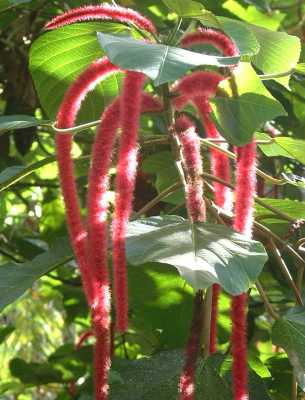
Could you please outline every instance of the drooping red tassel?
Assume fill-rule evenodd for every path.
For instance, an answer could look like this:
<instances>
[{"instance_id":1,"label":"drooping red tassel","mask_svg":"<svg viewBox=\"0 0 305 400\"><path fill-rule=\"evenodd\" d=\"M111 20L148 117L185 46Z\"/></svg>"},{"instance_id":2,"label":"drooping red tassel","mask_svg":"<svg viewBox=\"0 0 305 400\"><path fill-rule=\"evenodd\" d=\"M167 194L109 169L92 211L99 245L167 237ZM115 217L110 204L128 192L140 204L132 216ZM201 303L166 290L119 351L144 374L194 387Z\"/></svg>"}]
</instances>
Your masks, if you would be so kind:
<instances>
[{"instance_id":1,"label":"drooping red tassel","mask_svg":"<svg viewBox=\"0 0 305 400\"><path fill-rule=\"evenodd\" d=\"M126 271L126 253L125 244L128 221L131 212L137 165L137 140L141 107L141 93L145 78L143 74L136 72L127 72L124 82L121 97L121 118L122 130L118 161L116 181L116 190L115 207L112 228L113 250L114 282L116 305L117 330L122 333L126 331L128 326L128 293Z\"/></svg>"},{"instance_id":2,"label":"drooping red tassel","mask_svg":"<svg viewBox=\"0 0 305 400\"><path fill-rule=\"evenodd\" d=\"M201 155L200 150L200 140L198 134L196 133L194 124L187 116L183 115L175 121L175 129L178 135L182 150L183 162L187 176L186 177L186 194L188 213L192 222L204 222L206 217L205 204L203 198L203 181L202 174L203 172Z\"/></svg>"},{"instance_id":3,"label":"drooping red tassel","mask_svg":"<svg viewBox=\"0 0 305 400\"><path fill-rule=\"evenodd\" d=\"M181 377L180 378L179 386L180 400L195 400L195 382L196 364L198 355L200 348L201 335L202 331L203 323L203 293L200 289L196 294L194 299L192 320L190 332L190 336L187 344L185 357L185 361Z\"/></svg>"},{"instance_id":4,"label":"drooping red tassel","mask_svg":"<svg viewBox=\"0 0 305 400\"><path fill-rule=\"evenodd\" d=\"M90 274L90 270L86 256L86 232L81 218L80 209L75 180L73 162L71 157L72 137L72 133L56 133L56 147L60 181L64 199L67 216L67 220L69 233L72 244L80 269L86 296L91 306L93 299L93 289ZM79 77L72 85L67 92L61 105L57 117L57 128L64 129L70 128L74 126L75 120L80 107L88 92L94 88L99 82L110 74L119 70L117 66L112 65L106 57L91 64Z\"/></svg>"},{"instance_id":5,"label":"drooping red tassel","mask_svg":"<svg viewBox=\"0 0 305 400\"><path fill-rule=\"evenodd\" d=\"M217 130L215 125L211 119L210 115L211 111L211 107L207 99L197 96L193 100L193 102L199 112L201 116L202 122L206 132L207 137L213 139L223 139ZM211 149L211 167L213 175L214 175L229 183L230 183L231 179L231 168L230 161L227 155L215 149ZM227 187L215 181L213 185L215 192L215 203L220 207L227 211L231 211L232 207L232 195L231 190ZM223 143L224 144L219 144L220 147L227 148L227 144Z\"/></svg>"},{"instance_id":6,"label":"drooping red tassel","mask_svg":"<svg viewBox=\"0 0 305 400\"><path fill-rule=\"evenodd\" d=\"M234 229L239 232L251 238L252 234L253 218L253 207L256 182L255 168L256 164L256 145L254 141L243 147L237 148L236 194L235 199L235 212ZM232 344L233 366L233 388L235 400L246 400L249 398L248 393L248 379L247 356L247 325L246 320L247 294L244 293L238 296L234 296L232 300L231 312L232 322L232 335L231 340Z\"/></svg>"},{"instance_id":7,"label":"drooping red tassel","mask_svg":"<svg viewBox=\"0 0 305 400\"><path fill-rule=\"evenodd\" d=\"M122 23L132 24L139 28L147 31L151 33L156 33L156 28L150 20L134 10L128 8L106 4L100 5L90 5L73 9L61 15L57 16L45 25L45 29L50 30L62 27L69 24L86 21L95 20L109 20L118 21Z\"/></svg>"},{"instance_id":8,"label":"drooping red tassel","mask_svg":"<svg viewBox=\"0 0 305 400\"><path fill-rule=\"evenodd\" d=\"M102 115L101 122L97 130L96 137L93 148L92 162L89 176L88 199L88 253L90 266L92 270L93 292L93 297L92 312L96 335L95 362L95 381L96 399L103 400L107 398L108 388L108 375L111 362L111 350L110 291L107 254L108 248L107 214L108 206L107 196L108 184L108 171L110 167L112 151L116 133L120 125L120 98L113 101L106 109ZM161 111L161 105L159 100L145 93L142 96L142 109L144 112L149 111Z\"/></svg>"},{"instance_id":9,"label":"drooping red tassel","mask_svg":"<svg viewBox=\"0 0 305 400\"><path fill-rule=\"evenodd\" d=\"M227 36L221 31L210 28L200 28L195 32L189 33L183 37L181 41L181 45L185 47L190 47L197 44L210 44L215 47L222 52L224 56L230 57L235 56L238 52L237 48L232 39Z\"/></svg>"}]
</instances>

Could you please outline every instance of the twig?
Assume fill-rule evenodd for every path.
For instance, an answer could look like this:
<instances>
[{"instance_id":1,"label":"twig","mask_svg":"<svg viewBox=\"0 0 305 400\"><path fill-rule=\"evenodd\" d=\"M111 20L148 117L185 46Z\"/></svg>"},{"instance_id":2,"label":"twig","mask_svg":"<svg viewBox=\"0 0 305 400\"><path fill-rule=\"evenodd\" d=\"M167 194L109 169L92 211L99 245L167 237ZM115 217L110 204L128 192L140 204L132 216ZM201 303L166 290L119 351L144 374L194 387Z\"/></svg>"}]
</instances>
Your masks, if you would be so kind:
<instances>
[{"instance_id":1,"label":"twig","mask_svg":"<svg viewBox=\"0 0 305 400\"><path fill-rule=\"evenodd\" d=\"M276 320L279 319L279 315L277 313L274 309L271 303L268 298L267 294L264 289L260 282L257 279L256 284L256 286L259 293L264 303L266 309L269 314L272 318Z\"/></svg>"}]
</instances>

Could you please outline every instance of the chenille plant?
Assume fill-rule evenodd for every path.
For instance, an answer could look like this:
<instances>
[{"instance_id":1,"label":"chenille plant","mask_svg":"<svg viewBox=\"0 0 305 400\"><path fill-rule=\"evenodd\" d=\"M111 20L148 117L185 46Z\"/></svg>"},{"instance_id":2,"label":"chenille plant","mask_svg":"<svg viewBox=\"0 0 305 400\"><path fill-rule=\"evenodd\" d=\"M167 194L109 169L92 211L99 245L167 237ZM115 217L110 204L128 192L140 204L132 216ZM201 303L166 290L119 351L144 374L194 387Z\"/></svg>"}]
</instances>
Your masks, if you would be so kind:
<instances>
[{"instance_id":1,"label":"chenille plant","mask_svg":"<svg viewBox=\"0 0 305 400\"><path fill-rule=\"evenodd\" d=\"M276 34L253 25L214 16L193 0L184 15L176 1L163 1L178 15L176 24L170 29L165 25L158 27L147 17L135 10L105 3L72 9L55 17L45 25L45 31L64 31L71 25L78 29L94 21L97 34L93 45L98 45L100 57L89 62L75 78L61 100L53 127L56 134L56 154L70 240L80 272L84 293L91 313L92 329L85 333L77 352L86 339L94 335L94 388L96 400L107 400L112 395L110 370L115 346L114 332L124 341L129 331L129 320L132 313L129 300L128 275L129 268L149 261L173 265L194 291L193 309L188 338L175 396L181 400L198 400L209 360L224 350L218 343L218 305L221 292L231 296L231 331L230 346L224 351L232 356L231 392L234 400L250 399L249 388L247 313L249 295L255 286L272 318L279 320L258 278L268 257L263 244L277 254L277 237L270 238L263 225L255 222L255 201L273 213L275 209L257 197L257 173L264 182L280 185L284 183L258 169L257 146L261 144L255 135L267 122L285 114L285 110L264 86L263 81L274 79L287 86L286 78L293 73L298 59L291 62L289 71L270 71L273 48L268 35ZM178 178L168 189L135 213L133 202L139 168L146 151L146 144L152 153L158 144L170 150ZM88 125L96 127L90 158L85 217L80 202L72 153L73 135ZM92 124L77 124L90 91L94 92L115 75L120 92L106 104L94 104L100 111L100 118ZM182 188L185 202L174 208L185 217L171 215L166 208L162 214L152 218L154 206ZM163 135L142 135L142 115L155 117L163 131ZM286 270L286 276L301 305L300 290ZM290 252L302 262L302 255L288 244ZM75 393L76 380L69 385ZM113 188L113 205L108 194ZM32 75L39 74L39 65ZM286 35L295 46L292 37ZM264 34L269 39L264 43Z\"/></svg>"}]
</instances>

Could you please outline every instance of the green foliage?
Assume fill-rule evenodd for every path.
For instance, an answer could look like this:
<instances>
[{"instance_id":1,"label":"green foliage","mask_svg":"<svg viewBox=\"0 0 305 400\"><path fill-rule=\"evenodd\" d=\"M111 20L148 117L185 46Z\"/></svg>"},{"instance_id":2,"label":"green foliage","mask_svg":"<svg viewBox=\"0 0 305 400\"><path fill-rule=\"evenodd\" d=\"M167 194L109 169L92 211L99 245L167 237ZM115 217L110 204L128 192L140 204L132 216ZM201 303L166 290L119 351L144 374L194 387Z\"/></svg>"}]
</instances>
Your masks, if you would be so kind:
<instances>
[{"instance_id":1,"label":"green foliage","mask_svg":"<svg viewBox=\"0 0 305 400\"><path fill-rule=\"evenodd\" d=\"M258 143L258 168L282 181L277 186L271 178L264 179L264 188L258 187L261 203L255 205L255 240L249 241L218 222L231 223L231 215L207 206L208 223L191 226L186 218L185 197L182 186L165 197L159 195L182 178L175 164L177 154L171 147L165 113L142 116L140 131L140 172L133 206L136 212L153 200L154 206L138 219L130 223L128 245L129 329L125 336L114 334L114 360L110 375L111 399L175 400L191 319L194 290L219 281L225 290L220 296L218 326L218 353L198 362L196 392L196 400L232 400L232 386L230 346L231 324L230 311L231 295L249 289L248 318L248 347L250 400L286 400L291 397L293 374L298 378L299 398L305 390L304 307L295 307L295 294L286 280L274 255L266 254L263 245L268 244L268 235L261 236L260 225L268 228L291 277L304 295L301 257L304 259L305 213L304 195L305 59L303 24L304 4L291 1L247 0L118 0L117 4L137 9L152 19L160 32L157 43L151 35L151 43L143 42L145 34L128 25L109 22L82 22L52 31L42 32L46 21L67 9L88 4L82 0L0 0L0 222L0 320L0 399L37 400L41 398L69 400L74 389L77 400L92 400L92 352L95 338L90 338L77 349L80 337L91 329L91 322L77 266L67 239L64 210L59 184L52 125L65 92L77 76L94 60L108 54L113 62L123 67L141 71L148 75L146 90L162 98L164 89L183 75L197 69L219 71L232 77L223 83L212 103L213 117L220 132L231 145L246 144L254 135ZM187 50L179 48L180 39L197 26L217 27L233 38L241 57L225 58L210 46L196 46ZM95 131L91 128L74 134L73 156L82 217L86 218L87 177ZM120 92L122 74L117 74L103 81L85 100L78 122L90 122L99 118L106 105ZM190 105L186 110L196 124L201 137L204 172L211 172L210 146L216 143L207 143L204 129L194 109ZM255 287L257 278L261 282L272 308L280 318L274 321ZM214 202L212 181L207 179L204 191L208 202ZM109 189L110 217L113 209L114 187L112 178ZM278 131L270 141L270 125ZM232 73L227 67L237 63ZM117 173L112 167L111 178Z\"/></svg>"},{"instance_id":2,"label":"green foliage","mask_svg":"<svg viewBox=\"0 0 305 400\"><path fill-rule=\"evenodd\" d=\"M175 47L159 44L151 44L128 37L116 36L98 32L98 39L101 46L113 64L117 65L125 69L138 71L144 73L151 78L156 86L173 81L179 78L192 68L198 67L204 65L211 65L221 67L234 65L239 61L239 57L225 57L206 55Z\"/></svg>"},{"instance_id":3,"label":"green foliage","mask_svg":"<svg viewBox=\"0 0 305 400\"><path fill-rule=\"evenodd\" d=\"M262 245L258 242L252 241L224 226L204 223L196 223L192 226L190 222L180 217L171 216L166 218L154 217L131 222L128 229L126 249L127 253L127 258L131 264L138 265L144 262L155 261L175 266L179 272L194 289L206 288L218 282L228 293L235 295L245 292L258 277L267 259L267 255Z\"/></svg>"}]
</instances>

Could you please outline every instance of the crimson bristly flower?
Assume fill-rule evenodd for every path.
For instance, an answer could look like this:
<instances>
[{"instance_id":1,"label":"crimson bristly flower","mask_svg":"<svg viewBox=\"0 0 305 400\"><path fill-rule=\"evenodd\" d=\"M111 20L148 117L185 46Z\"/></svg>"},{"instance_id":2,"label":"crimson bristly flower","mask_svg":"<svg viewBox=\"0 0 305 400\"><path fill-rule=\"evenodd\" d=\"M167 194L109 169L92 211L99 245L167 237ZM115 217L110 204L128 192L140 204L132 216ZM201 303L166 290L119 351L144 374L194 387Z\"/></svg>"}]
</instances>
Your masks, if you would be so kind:
<instances>
[{"instance_id":1,"label":"crimson bristly flower","mask_svg":"<svg viewBox=\"0 0 305 400\"><path fill-rule=\"evenodd\" d=\"M183 114L175 120L175 130L181 144L183 163L186 175L186 196L188 213L192 222L201 222L205 221L206 214L205 209L205 203L203 199L203 180L202 176L203 172L201 155L200 150L200 139L193 123L186 115Z\"/></svg>"},{"instance_id":2,"label":"crimson bristly flower","mask_svg":"<svg viewBox=\"0 0 305 400\"><path fill-rule=\"evenodd\" d=\"M200 349L201 336L203 324L203 303L203 294L202 290L198 290L194 298L192 320L191 325L190 334L186 348L184 365L182 373L180 377L179 388L180 397L178 398L181 400L195 400L195 382L196 368L197 360Z\"/></svg>"},{"instance_id":3,"label":"crimson bristly flower","mask_svg":"<svg viewBox=\"0 0 305 400\"><path fill-rule=\"evenodd\" d=\"M116 182L115 208L112 225L113 255L114 281L114 286L116 310L116 323L117 329L120 333L124 333L127 329L128 325L128 294L126 264L126 251L125 247L127 228L128 222L132 207L133 192L134 190L137 166L137 156L138 152L137 143L142 96L141 94L145 79L144 74L136 72L127 72L124 80L121 97L120 108L121 127L122 129L118 159Z\"/></svg>"},{"instance_id":4,"label":"crimson bristly flower","mask_svg":"<svg viewBox=\"0 0 305 400\"><path fill-rule=\"evenodd\" d=\"M45 29L50 30L58 28L78 22L97 20L106 20L117 21L123 23L135 25L138 28L154 34L156 32L156 28L150 20L136 11L129 8L121 7L116 5L104 4L99 5L90 5L72 9L54 18L45 25Z\"/></svg>"},{"instance_id":5,"label":"crimson bristly flower","mask_svg":"<svg viewBox=\"0 0 305 400\"><path fill-rule=\"evenodd\" d=\"M237 155L235 205L235 210L234 229L250 238L252 237L253 215L253 207L256 184L256 143L254 141L244 146L236 149ZM246 320L247 294L244 293L238 296L234 296L232 300L231 312L232 324L232 336L231 340L232 344L233 366L232 365L233 379L234 400L248 400L248 380L247 357L247 325Z\"/></svg>"},{"instance_id":6,"label":"crimson bristly flower","mask_svg":"<svg viewBox=\"0 0 305 400\"><path fill-rule=\"evenodd\" d=\"M73 161L71 156L72 142L73 137L71 133L56 133L56 149L60 181L64 199L67 215L68 229L74 251L79 264L85 292L90 306L93 300L93 291L89 267L86 255L86 230L82 222L73 165ZM119 67L114 66L107 58L103 58L94 62L79 76L66 93L57 115L57 129L67 129L73 127L79 110L83 101L88 93L102 80L111 74L119 71Z\"/></svg>"},{"instance_id":7,"label":"crimson bristly flower","mask_svg":"<svg viewBox=\"0 0 305 400\"><path fill-rule=\"evenodd\" d=\"M203 172L200 148L200 140L195 128L194 124L185 114L181 114L175 121L174 131L177 136L181 146L182 160L185 176L186 184L185 189L187 206L189 217L192 223L204 222L206 217L205 203L203 197ZM202 330L203 322L203 292L200 290L196 293L194 301L192 322L188 342L186 347L184 364L179 384L180 400L194 400L195 396L195 379L197 358L199 354Z\"/></svg>"}]
</instances>

